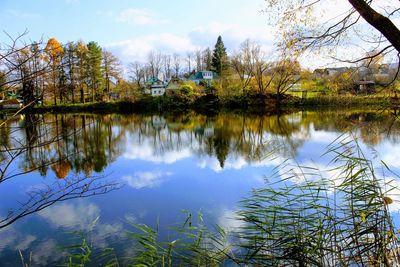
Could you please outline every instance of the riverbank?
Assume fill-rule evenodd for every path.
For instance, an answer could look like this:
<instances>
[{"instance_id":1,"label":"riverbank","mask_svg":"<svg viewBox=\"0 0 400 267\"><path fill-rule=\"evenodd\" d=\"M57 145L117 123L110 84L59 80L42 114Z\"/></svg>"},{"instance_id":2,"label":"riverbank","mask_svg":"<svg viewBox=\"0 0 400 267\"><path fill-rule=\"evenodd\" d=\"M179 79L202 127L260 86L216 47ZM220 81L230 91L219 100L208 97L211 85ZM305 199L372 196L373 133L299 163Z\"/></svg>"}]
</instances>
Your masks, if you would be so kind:
<instances>
[{"instance_id":1,"label":"riverbank","mask_svg":"<svg viewBox=\"0 0 400 267\"><path fill-rule=\"evenodd\" d=\"M305 109L321 109L365 107L386 108L400 106L400 101L395 99L379 96L322 96L304 99L291 96L286 96L280 99L275 95L260 95L220 97L212 94L194 98L183 96L144 97L133 100L126 100L107 102L99 102L38 106L34 107L26 112L42 113L46 112L67 113L74 112L109 113L124 113L139 112L144 113L165 112L169 113L180 112L191 110L201 113L215 113L221 111L239 111L253 113L275 113L278 111L293 111Z\"/></svg>"}]
</instances>

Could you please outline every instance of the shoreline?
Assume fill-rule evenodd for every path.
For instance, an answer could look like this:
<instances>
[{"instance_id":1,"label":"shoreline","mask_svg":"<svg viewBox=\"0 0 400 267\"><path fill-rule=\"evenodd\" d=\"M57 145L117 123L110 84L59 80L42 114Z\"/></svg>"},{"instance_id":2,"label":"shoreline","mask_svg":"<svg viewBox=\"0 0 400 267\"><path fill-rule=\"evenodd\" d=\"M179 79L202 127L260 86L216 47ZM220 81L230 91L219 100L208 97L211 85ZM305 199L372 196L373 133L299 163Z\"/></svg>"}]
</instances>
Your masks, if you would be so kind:
<instances>
[{"instance_id":1,"label":"shoreline","mask_svg":"<svg viewBox=\"0 0 400 267\"><path fill-rule=\"evenodd\" d=\"M260 113L264 114L273 113L282 113L299 111L304 110L319 110L341 108L347 109L364 107L373 108L400 108L400 101L385 97L369 96L323 96L305 99L288 96L279 101L272 95L245 97L226 97L220 98L213 95L206 95L193 100L182 97L173 96L165 97L145 97L135 100L125 100L105 102L96 102L42 106L36 106L23 112L25 113L45 113L49 112L58 113L80 113L84 112L101 113L178 113L189 111L194 111L200 113L212 113L227 112Z\"/></svg>"}]
</instances>

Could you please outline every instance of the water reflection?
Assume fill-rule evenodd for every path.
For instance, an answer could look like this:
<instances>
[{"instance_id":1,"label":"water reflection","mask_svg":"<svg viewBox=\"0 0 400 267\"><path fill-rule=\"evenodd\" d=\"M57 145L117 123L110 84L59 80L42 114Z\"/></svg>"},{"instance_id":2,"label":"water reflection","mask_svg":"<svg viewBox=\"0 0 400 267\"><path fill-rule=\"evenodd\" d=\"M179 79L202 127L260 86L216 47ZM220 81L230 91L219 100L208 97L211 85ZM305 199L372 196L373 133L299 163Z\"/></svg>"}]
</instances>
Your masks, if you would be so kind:
<instances>
[{"instance_id":1,"label":"water reflection","mask_svg":"<svg viewBox=\"0 0 400 267\"><path fill-rule=\"evenodd\" d=\"M106 115L27 115L21 120L0 129L1 141L4 148L0 150L2 181L17 172L8 170L4 165L14 158L8 151L18 151L18 155L25 158L19 161L18 171L23 172L38 170L42 176L46 176L50 168L58 179L64 179L72 171L90 176L93 172L100 173L120 156L135 160L143 160L159 163L171 164L194 155L202 159L199 164L204 165L207 158L216 158L221 169L225 168L229 158L242 159L247 163L257 163L273 152L283 158L295 157L299 148L311 137L310 131L315 131L313 139L320 138L322 142L330 137L316 135L354 130L364 143L373 146L377 145L383 140L388 140L393 143L399 143L399 121L388 112L377 113L350 112L303 112L287 115L263 116L249 116L230 114L222 114L212 117L208 117L192 113L178 116Z\"/></svg>"},{"instance_id":2,"label":"water reflection","mask_svg":"<svg viewBox=\"0 0 400 267\"><path fill-rule=\"evenodd\" d=\"M149 223L155 223L159 217L164 225L177 221L177 212L184 207L193 211L200 209L217 223L233 229L238 222L229 218L234 217L235 203L254 187L262 186L268 168L277 166L290 157L306 165L313 159L319 169L328 160L318 159L325 147L344 132L351 131L365 144L383 153L382 158L390 165L400 168L395 156L400 149L400 121L389 112L341 111L305 112L266 116L231 114L219 114L212 117L193 113L178 115L158 115L148 116L137 114L126 115L62 114L31 114L16 118L0 129L0 224L7 232L0 232L0 239L5 241L0 246L0 251L33 248L46 244L49 248L62 240L61 235L57 239L48 237L61 231L82 230L99 217L96 244L108 245L106 238L120 234L126 220ZM58 259L37 253L44 265L52 263ZM120 190L100 197L95 197L119 188L121 184L127 185ZM0 258L0 265L7 261L1 260L9 253L4 252ZM40 229L36 235L26 229ZM78 199L94 196L89 202ZM13 225L23 217L30 218Z\"/></svg>"}]
</instances>

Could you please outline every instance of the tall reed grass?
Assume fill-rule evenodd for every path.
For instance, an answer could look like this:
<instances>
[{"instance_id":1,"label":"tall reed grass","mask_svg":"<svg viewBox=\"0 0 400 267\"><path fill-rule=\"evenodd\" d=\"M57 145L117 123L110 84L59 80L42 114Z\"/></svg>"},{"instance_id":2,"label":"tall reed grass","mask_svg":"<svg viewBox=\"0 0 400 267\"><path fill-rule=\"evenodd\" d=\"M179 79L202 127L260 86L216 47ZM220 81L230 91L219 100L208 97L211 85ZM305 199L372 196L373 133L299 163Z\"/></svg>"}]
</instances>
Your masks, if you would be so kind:
<instances>
[{"instance_id":1,"label":"tall reed grass","mask_svg":"<svg viewBox=\"0 0 400 267\"><path fill-rule=\"evenodd\" d=\"M387 177L376 174L377 167L366 157L356 139L351 136L342 136L327 147L326 155L331 155L330 170L326 172L316 168L300 166L286 163L277 169L273 183L266 183L265 187L253 190L249 197L241 201L235 219L240 222L239 227L229 232L219 226L209 227L205 224L201 212L196 217L187 212L187 219L180 225L174 228L167 242L160 238L158 226L154 229L142 224L133 224L127 235L135 241L136 245L131 257L122 263L127 266L399 266L400 255L398 233L389 208L393 201L393 182ZM89 247L85 240L81 245L81 254L77 257L71 256L69 266L86 266L91 255ZM105 262L105 266L119 266L119 262L113 257L114 261ZM80 265L73 265L71 259L76 259ZM389 171L386 165L382 163L382 170Z\"/></svg>"}]
</instances>

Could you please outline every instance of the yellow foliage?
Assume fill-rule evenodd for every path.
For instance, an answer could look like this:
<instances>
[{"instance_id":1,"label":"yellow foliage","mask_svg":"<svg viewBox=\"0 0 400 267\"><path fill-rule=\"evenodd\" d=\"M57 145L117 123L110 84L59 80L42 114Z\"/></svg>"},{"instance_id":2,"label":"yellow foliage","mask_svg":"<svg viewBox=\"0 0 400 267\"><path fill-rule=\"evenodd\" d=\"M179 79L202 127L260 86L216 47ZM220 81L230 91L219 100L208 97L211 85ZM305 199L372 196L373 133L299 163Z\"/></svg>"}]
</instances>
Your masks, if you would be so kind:
<instances>
[{"instance_id":1,"label":"yellow foliage","mask_svg":"<svg viewBox=\"0 0 400 267\"><path fill-rule=\"evenodd\" d=\"M366 221L366 214L363 212L361 212L360 217L361 217L361 221L364 222Z\"/></svg>"},{"instance_id":2,"label":"yellow foliage","mask_svg":"<svg viewBox=\"0 0 400 267\"><path fill-rule=\"evenodd\" d=\"M71 164L67 161L63 159L61 159L61 160L52 166L52 168L55 173L57 178L60 179L64 179L69 173L71 169Z\"/></svg>"},{"instance_id":3,"label":"yellow foliage","mask_svg":"<svg viewBox=\"0 0 400 267\"><path fill-rule=\"evenodd\" d=\"M384 203L386 205L392 204L393 202L393 200L389 197L385 196L387 197L383 197Z\"/></svg>"},{"instance_id":4,"label":"yellow foliage","mask_svg":"<svg viewBox=\"0 0 400 267\"><path fill-rule=\"evenodd\" d=\"M47 43L46 48L45 46L45 51L50 57L53 61L58 61L60 57L64 54L64 50L60 42L59 42L54 38L50 38Z\"/></svg>"},{"instance_id":5,"label":"yellow foliage","mask_svg":"<svg viewBox=\"0 0 400 267\"><path fill-rule=\"evenodd\" d=\"M83 55L87 53L88 51L87 45L82 41L80 41L77 43L77 47L76 47L78 54L82 56Z\"/></svg>"}]
</instances>

